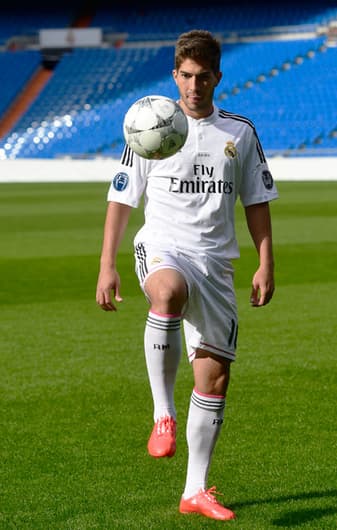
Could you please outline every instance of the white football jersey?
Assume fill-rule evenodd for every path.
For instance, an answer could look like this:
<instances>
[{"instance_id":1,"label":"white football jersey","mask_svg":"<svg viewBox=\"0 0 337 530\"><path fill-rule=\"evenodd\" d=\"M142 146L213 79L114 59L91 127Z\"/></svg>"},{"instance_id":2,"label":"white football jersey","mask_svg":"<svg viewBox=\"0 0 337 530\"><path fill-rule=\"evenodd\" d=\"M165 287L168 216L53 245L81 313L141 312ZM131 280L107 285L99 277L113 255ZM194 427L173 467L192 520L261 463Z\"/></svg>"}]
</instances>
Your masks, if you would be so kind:
<instances>
[{"instance_id":1,"label":"white football jersey","mask_svg":"<svg viewBox=\"0 0 337 530\"><path fill-rule=\"evenodd\" d=\"M244 206L270 201L278 197L277 191L254 126L247 118L224 111L214 106L214 111L209 117L202 119L194 119L188 116L189 131L185 145L178 153L164 160L147 160L136 155L127 145L124 149L117 174L113 178L108 194L108 201L113 201L137 207L144 195L145 223L135 237L135 243L144 242L165 249L174 248L188 254L203 254L218 259L232 259L240 256L235 234L234 217L235 202L239 196Z\"/></svg>"}]
</instances>

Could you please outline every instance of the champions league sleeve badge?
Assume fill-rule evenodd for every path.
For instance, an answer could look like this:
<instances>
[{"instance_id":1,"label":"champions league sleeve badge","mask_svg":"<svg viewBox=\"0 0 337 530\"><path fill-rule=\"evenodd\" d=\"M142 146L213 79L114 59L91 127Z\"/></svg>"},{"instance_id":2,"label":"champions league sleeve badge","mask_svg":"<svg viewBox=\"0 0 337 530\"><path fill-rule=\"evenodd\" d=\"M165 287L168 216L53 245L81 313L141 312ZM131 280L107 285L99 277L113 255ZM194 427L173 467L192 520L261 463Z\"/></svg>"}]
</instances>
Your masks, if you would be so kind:
<instances>
[{"instance_id":1,"label":"champions league sleeve badge","mask_svg":"<svg viewBox=\"0 0 337 530\"><path fill-rule=\"evenodd\" d=\"M272 175L269 170L264 170L262 173L262 178L264 185L267 190L271 190L273 186L273 179Z\"/></svg>"},{"instance_id":2,"label":"champions league sleeve badge","mask_svg":"<svg viewBox=\"0 0 337 530\"><path fill-rule=\"evenodd\" d=\"M123 172L118 172L113 179L113 186L116 191L124 191L128 185L129 179L128 175L127 174Z\"/></svg>"}]
</instances>

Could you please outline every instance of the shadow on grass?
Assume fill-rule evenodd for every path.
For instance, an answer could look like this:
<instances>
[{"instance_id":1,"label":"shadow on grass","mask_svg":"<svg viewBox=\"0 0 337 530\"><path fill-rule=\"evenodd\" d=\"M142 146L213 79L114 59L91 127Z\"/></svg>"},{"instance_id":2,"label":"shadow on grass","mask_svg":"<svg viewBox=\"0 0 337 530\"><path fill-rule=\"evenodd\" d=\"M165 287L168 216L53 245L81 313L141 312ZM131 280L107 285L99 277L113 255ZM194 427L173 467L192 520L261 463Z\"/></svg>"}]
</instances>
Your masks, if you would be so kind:
<instances>
[{"instance_id":1,"label":"shadow on grass","mask_svg":"<svg viewBox=\"0 0 337 530\"><path fill-rule=\"evenodd\" d=\"M337 513L337 508L329 507L331 508L313 509L306 509L289 511L283 514L282 517L276 519L272 521L273 526L288 527L297 526L297 525L317 520L323 517L328 515L332 515Z\"/></svg>"},{"instance_id":2,"label":"shadow on grass","mask_svg":"<svg viewBox=\"0 0 337 530\"><path fill-rule=\"evenodd\" d=\"M286 512L280 517L271 521L272 526L287 527L291 527L317 520L323 517L337 513L337 502L334 507L316 508L306 508L294 510L290 510ZM302 494L288 495L277 497L271 497L255 500L248 500L245 502L233 504L233 508L245 507L254 505L278 503L293 501L299 501L322 498L332 498L337 500L337 489L332 490L307 492Z\"/></svg>"}]
</instances>

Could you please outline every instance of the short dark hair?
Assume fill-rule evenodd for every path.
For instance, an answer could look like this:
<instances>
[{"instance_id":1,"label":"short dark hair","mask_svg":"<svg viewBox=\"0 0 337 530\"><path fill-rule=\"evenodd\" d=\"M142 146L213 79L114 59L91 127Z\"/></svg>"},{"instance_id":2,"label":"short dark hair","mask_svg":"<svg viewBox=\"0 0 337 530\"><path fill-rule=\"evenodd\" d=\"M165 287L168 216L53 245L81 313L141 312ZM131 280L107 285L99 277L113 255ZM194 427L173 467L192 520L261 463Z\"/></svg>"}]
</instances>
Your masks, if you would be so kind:
<instances>
[{"instance_id":1,"label":"short dark hair","mask_svg":"<svg viewBox=\"0 0 337 530\"><path fill-rule=\"evenodd\" d=\"M220 70L221 48L220 42L208 31L204 30L197 30L195 29L180 35L177 41L175 51L175 69L178 70L183 61L188 58L195 60L200 60L209 63L213 72L217 74Z\"/></svg>"}]
</instances>

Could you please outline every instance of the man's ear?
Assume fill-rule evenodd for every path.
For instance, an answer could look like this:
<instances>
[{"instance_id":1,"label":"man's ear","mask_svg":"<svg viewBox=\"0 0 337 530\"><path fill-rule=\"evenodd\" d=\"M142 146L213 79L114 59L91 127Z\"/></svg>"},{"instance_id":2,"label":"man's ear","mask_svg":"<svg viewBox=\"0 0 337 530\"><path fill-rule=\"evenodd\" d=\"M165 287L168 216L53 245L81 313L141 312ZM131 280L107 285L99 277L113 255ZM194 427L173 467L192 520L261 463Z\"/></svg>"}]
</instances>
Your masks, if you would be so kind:
<instances>
[{"instance_id":1,"label":"man's ear","mask_svg":"<svg viewBox=\"0 0 337 530\"><path fill-rule=\"evenodd\" d=\"M215 85L215 86L219 86L218 85L220 82L222 78L222 72L218 72L216 75L217 81Z\"/></svg>"}]
</instances>

